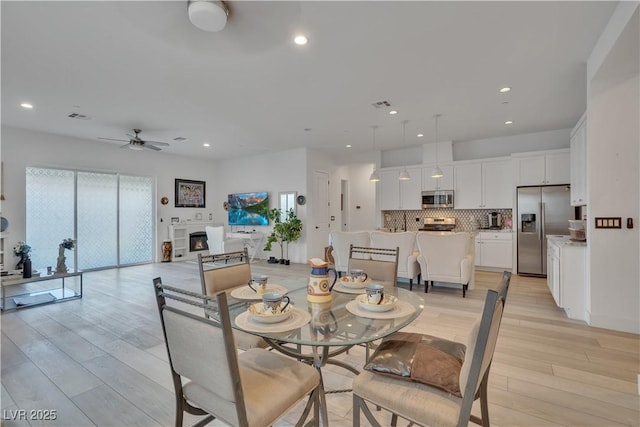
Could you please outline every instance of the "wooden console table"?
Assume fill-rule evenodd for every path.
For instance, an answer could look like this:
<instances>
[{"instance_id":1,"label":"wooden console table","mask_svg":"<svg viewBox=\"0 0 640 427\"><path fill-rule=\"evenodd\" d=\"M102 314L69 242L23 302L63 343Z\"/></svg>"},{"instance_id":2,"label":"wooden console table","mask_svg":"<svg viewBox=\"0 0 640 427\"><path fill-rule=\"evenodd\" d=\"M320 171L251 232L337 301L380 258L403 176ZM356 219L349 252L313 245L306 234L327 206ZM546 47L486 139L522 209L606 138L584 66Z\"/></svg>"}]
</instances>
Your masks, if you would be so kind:
<instances>
[{"instance_id":1,"label":"wooden console table","mask_svg":"<svg viewBox=\"0 0 640 427\"><path fill-rule=\"evenodd\" d=\"M82 298L83 286L83 274L81 271L58 274L46 274L46 270L40 274L42 275L29 278L6 276L1 277L1 289L0 310L5 311L45 304L64 301L72 299ZM66 283L69 281L73 283Z\"/></svg>"}]
</instances>

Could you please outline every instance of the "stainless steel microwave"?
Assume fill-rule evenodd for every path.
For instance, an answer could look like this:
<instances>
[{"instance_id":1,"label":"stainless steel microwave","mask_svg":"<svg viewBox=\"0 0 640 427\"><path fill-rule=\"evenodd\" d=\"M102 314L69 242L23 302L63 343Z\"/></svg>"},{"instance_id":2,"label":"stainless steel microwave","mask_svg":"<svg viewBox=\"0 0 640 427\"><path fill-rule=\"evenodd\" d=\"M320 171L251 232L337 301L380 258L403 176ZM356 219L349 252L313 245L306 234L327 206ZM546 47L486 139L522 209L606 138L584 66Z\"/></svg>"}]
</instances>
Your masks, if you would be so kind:
<instances>
[{"instance_id":1,"label":"stainless steel microwave","mask_svg":"<svg viewBox=\"0 0 640 427\"><path fill-rule=\"evenodd\" d=\"M453 190L445 190L441 191L422 191L422 209L437 208L454 208L454 194Z\"/></svg>"}]
</instances>

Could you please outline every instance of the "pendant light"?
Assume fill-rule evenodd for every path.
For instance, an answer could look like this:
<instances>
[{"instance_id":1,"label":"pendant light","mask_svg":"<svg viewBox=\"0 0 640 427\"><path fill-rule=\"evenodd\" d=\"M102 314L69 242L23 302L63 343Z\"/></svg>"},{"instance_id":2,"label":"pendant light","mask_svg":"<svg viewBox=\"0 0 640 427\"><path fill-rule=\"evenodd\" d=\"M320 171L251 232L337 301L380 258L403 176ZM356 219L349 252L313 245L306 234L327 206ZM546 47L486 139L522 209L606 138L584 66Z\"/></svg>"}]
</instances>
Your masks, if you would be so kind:
<instances>
[{"instance_id":1,"label":"pendant light","mask_svg":"<svg viewBox=\"0 0 640 427\"><path fill-rule=\"evenodd\" d=\"M399 176L399 180L405 181L411 179L411 177L407 170L405 166ZM405 145L405 130L406 124L408 121L406 120L402 122L403 124L403 148Z\"/></svg>"},{"instance_id":2,"label":"pendant light","mask_svg":"<svg viewBox=\"0 0 640 427\"><path fill-rule=\"evenodd\" d=\"M376 166L374 162L373 170L369 178L370 183L371 182L379 182L380 178L376 169ZM372 126L373 132L373 140L372 145L374 153L375 153L375 133L378 126L373 125L375 126Z\"/></svg>"},{"instance_id":3,"label":"pendant light","mask_svg":"<svg viewBox=\"0 0 640 427\"><path fill-rule=\"evenodd\" d=\"M435 118L435 138L436 158L436 162L435 166L432 170L431 175L432 178L440 178L444 176L443 171L439 168L438 163L438 120L441 115L436 113Z\"/></svg>"}]
</instances>

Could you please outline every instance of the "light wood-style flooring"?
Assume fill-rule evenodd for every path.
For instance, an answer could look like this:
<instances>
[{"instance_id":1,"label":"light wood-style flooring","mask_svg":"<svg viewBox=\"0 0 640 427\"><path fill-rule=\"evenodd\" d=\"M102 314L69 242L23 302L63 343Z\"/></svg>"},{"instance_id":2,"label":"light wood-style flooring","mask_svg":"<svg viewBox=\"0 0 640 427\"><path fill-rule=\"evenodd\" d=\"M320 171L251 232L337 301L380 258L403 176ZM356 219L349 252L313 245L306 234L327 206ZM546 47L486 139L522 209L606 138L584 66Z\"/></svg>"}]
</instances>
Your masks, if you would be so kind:
<instances>
[{"instance_id":1,"label":"light wood-style flooring","mask_svg":"<svg viewBox=\"0 0 640 427\"><path fill-rule=\"evenodd\" d=\"M174 421L173 389L152 288L152 279L160 275L165 283L196 290L200 288L197 264L192 262L173 262L84 273L84 299L7 312L1 315L1 400L3 425L108 426L171 426ZM640 426L640 412L637 379L640 368L639 352L640 341L637 335L589 327L582 322L569 320L555 305L543 279L513 276L490 376L489 404L492 426ZM469 291L465 300L457 289L437 288L424 296L423 287L413 288L425 297L426 309L408 329L464 342L473 321L479 315L487 288L495 287L499 279L498 273L477 272L476 289ZM327 395L331 426L350 426L352 401L350 393ZM253 272L268 274L273 283L284 277L307 277L307 265L280 266L261 261L251 265ZM323 370L327 388L349 388L352 374L331 365ZM56 410L56 421L14 419L18 409L29 410ZM363 366L364 354L361 348L354 348L344 358L357 367ZM277 424L286 427L294 422L299 409L295 409ZM384 412L376 413L388 425L389 416ZM197 421L196 417L186 417L185 424Z\"/></svg>"}]
</instances>

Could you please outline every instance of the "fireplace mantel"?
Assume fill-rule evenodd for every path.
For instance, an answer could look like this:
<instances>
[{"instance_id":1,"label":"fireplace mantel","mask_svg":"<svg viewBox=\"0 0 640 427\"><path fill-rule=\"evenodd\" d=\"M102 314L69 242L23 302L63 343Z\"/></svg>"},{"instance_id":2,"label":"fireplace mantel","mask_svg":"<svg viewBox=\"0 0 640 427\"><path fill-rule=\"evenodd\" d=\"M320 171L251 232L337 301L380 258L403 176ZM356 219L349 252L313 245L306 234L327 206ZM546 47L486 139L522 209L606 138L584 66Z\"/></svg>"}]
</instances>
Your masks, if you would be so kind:
<instances>
[{"instance_id":1,"label":"fireplace mantel","mask_svg":"<svg viewBox=\"0 0 640 427\"><path fill-rule=\"evenodd\" d=\"M203 251L191 252L189 246L189 237L191 233L200 232L204 232L206 226L218 226L223 224L211 222L198 222L188 221L190 222L180 223L169 225L169 235L172 245L172 252L171 261L184 261L197 259L197 253L203 253L208 254L208 251Z\"/></svg>"}]
</instances>

